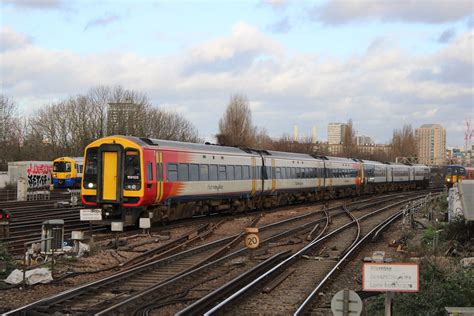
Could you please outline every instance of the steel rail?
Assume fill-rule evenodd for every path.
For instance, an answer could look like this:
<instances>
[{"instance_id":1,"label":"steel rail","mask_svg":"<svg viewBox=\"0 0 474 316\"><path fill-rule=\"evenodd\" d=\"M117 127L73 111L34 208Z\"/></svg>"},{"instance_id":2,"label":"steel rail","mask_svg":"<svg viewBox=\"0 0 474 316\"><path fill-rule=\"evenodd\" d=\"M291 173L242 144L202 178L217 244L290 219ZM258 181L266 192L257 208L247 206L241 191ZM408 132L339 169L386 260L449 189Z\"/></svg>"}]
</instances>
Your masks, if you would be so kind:
<instances>
[{"instance_id":1,"label":"steel rail","mask_svg":"<svg viewBox=\"0 0 474 316\"><path fill-rule=\"evenodd\" d=\"M159 289L178 281L183 278L199 272L214 265L232 258L236 256L241 255L248 251L248 249L244 247L234 252L213 261L200 266L195 269L171 278L162 283L158 284L138 293L115 305L109 307L99 312L96 312L95 315L102 315L114 312L118 309L132 302L156 291ZM267 243L273 240L286 236L303 229L307 229L316 223L325 220L327 221L327 218L320 218L308 223L305 223L297 227L278 233L267 238L261 241L262 244Z\"/></svg>"},{"instance_id":2,"label":"steel rail","mask_svg":"<svg viewBox=\"0 0 474 316\"><path fill-rule=\"evenodd\" d=\"M310 243L299 251L293 255L278 264L274 267L258 277L253 281L240 289L205 313L203 315L211 315L229 304L248 291L256 286L260 283L265 279L279 270L288 266L299 259L301 256L314 247L332 236L345 230L356 222L352 221L331 232L316 240ZM384 211L385 210L407 202L407 200L403 201L397 202L384 207L370 213L362 216L358 218L359 221L363 220L371 216L373 216ZM408 200L409 201L418 199L420 197L416 197Z\"/></svg>"}]
</instances>

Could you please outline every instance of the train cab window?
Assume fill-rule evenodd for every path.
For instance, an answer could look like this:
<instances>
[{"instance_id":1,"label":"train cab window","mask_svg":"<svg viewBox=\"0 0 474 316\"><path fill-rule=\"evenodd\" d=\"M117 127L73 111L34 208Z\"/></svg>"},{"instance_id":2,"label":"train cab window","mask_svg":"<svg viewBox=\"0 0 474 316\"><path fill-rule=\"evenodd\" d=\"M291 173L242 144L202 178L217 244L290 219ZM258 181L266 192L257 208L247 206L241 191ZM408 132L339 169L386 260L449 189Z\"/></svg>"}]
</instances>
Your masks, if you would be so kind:
<instances>
[{"instance_id":1,"label":"train cab window","mask_svg":"<svg viewBox=\"0 0 474 316\"><path fill-rule=\"evenodd\" d=\"M212 181L216 181L218 178L218 172L217 165L209 165L209 180Z\"/></svg>"},{"instance_id":2,"label":"train cab window","mask_svg":"<svg viewBox=\"0 0 474 316\"><path fill-rule=\"evenodd\" d=\"M242 166L235 166L235 180L242 180Z\"/></svg>"},{"instance_id":3,"label":"train cab window","mask_svg":"<svg viewBox=\"0 0 474 316\"><path fill-rule=\"evenodd\" d=\"M209 179L209 166L207 165L201 165L199 166L200 172L200 180L203 181L208 181Z\"/></svg>"},{"instance_id":4,"label":"train cab window","mask_svg":"<svg viewBox=\"0 0 474 316\"><path fill-rule=\"evenodd\" d=\"M97 182L97 169L98 165L97 156L97 148L89 148L86 153L85 169L85 173L83 177L84 188L92 189L96 188Z\"/></svg>"},{"instance_id":5,"label":"train cab window","mask_svg":"<svg viewBox=\"0 0 474 316\"><path fill-rule=\"evenodd\" d=\"M246 180L250 179L250 167L248 166L243 166L242 171L242 179Z\"/></svg>"},{"instance_id":6,"label":"train cab window","mask_svg":"<svg viewBox=\"0 0 474 316\"><path fill-rule=\"evenodd\" d=\"M53 163L53 171L56 172L70 172L71 170L71 164L70 162L58 161Z\"/></svg>"},{"instance_id":7,"label":"train cab window","mask_svg":"<svg viewBox=\"0 0 474 316\"><path fill-rule=\"evenodd\" d=\"M225 165L219 165L218 168L218 180L227 180L226 167Z\"/></svg>"},{"instance_id":8,"label":"train cab window","mask_svg":"<svg viewBox=\"0 0 474 316\"><path fill-rule=\"evenodd\" d=\"M149 162L146 167L147 173L147 179L148 181L152 181L153 179L153 167L151 162Z\"/></svg>"},{"instance_id":9,"label":"train cab window","mask_svg":"<svg viewBox=\"0 0 474 316\"><path fill-rule=\"evenodd\" d=\"M228 165L227 167L226 165L227 173L227 180L234 180L234 166L232 166Z\"/></svg>"},{"instance_id":10,"label":"train cab window","mask_svg":"<svg viewBox=\"0 0 474 316\"><path fill-rule=\"evenodd\" d=\"M178 164L178 181L188 181L189 179L189 168L188 164Z\"/></svg>"},{"instance_id":11,"label":"train cab window","mask_svg":"<svg viewBox=\"0 0 474 316\"><path fill-rule=\"evenodd\" d=\"M139 152L136 150L126 150L125 154L124 171L124 187L129 190L139 190L141 185L141 181L140 160Z\"/></svg>"},{"instance_id":12,"label":"train cab window","mask_svg":"<svg viewBox=\"0 0 474 316\"><path fill-rule=\"evenodd\" d=\"M199 181L199 165L195 164L190 164L189 167L189 181Z\"/></svg>"},{"instance_id":13,"label":"train cab window","mask_svg":"<svg viewBox=\"0 0 474 316\"><path fill-rule=\"evenodd\" d=\"M173 163L168 163L167 166L167 180L170 181L177 181L178 179L178 169L177 164Z\"/></svg>"}]
</instances>

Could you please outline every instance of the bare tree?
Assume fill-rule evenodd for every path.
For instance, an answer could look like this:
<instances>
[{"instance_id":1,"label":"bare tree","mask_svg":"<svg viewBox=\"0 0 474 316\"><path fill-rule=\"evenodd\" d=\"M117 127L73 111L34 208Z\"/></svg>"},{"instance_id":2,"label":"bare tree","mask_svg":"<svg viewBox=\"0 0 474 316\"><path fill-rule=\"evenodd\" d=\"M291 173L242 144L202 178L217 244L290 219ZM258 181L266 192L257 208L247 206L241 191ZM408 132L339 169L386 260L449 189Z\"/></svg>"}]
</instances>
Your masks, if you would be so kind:
<instances>
[{"instance_id":1,"label":"bare tree","mask_svg":"<svg viewBox=\"0 0 474 316\"><path fill-rule=\"evenodd\" d=\"M199 136L197 129L187 120L182 116L174 112L165 111L155 108L150 108L147 112L145 120L145 131L144 136L161 139L191 142L202 142L202 140Z\"/></svg>"},{"instance_id":2,"label":"bare tree","mask_svg":"<svg viewBox=\"0 0 474 316\"><path fill-rule=\"evenodd\" d=\"M18 129L20 126L20 121L18 117L16 104L11 99L4 95L0 93L0 161L0 170L6 170L7 166L7 162L11 160L14 156L14 150L19 141Z\"/></svg>"},{"instance_id":3,"label":"bare tree","mask_svg":"<svg viewBox=\"0 0 474 316\"><path fill-rule=\"evenodd\" d=\"M127 90L120 86L116 86L111 92L107 116L107 134L110 135L116 134L123 135L145 135L145 124L147 113L151 106L151 104L145 94L133 91L134 90Z\"/></svg>"},{"instance_id":4,"label":"bare tree","mask_svg":"<svg viewBox=\"0 0 474 316\"><path fill-rule=\"evenodd\" d=\"M343 155L347 157L356 157L358 153L358 151L356 141L356 135L355 137L356 132L354 128L353 129L353 124L352 119L349 119L343 133Z\"/></svg>"},{"instance_id":5,"label":"bare tree","mask_svg":"<svg viewBox=\"0 0 474 316\"><path fill-rule=\"evenodd\" d=\"M10 99L6 96L0 93L0 140L3 144L11 139L15 126L18 122L17 113L17 107L15 103Z\"/></svg>"},{"instance_id":6,"label":"bare tree","mask_svg":"<svg viewBox=\"0 0 474 316\"><path fill-rule=\"evenodd\" d=\"M393 135L391 143L391 154L393 161L397 157L415 157L417 154L417 150L416 139L415 134L410 124L405 124L402 129L396 129L393 131Z\"/></svg>"},{"instance_id":7,"label":"bare tree","mask_svg":"<svg viewBox=\"0 0 474 316\"><path fill-rule=\"evenodd\" d=\"M273 149L279 151L298 153L312 154L314 151L314 144L312 140L311 136L303 137L298 141L294 141L290 135L285 134L280 138L273 142Z\"/></svg>"},{"instance_id":8,"label":"bare tree","mask_svg":"<svg viewBox=\"0 0 474 316\"><path fill-rule=\"evenodd\" d=\"M231 98L223 117L219 120L219 133L217 137L218 144L230 146L252 147L255 145L256 137L256 127L253 126L252 121L252 116L248 101L243 95L233 95Z\"/></svg>"}]
</instances>

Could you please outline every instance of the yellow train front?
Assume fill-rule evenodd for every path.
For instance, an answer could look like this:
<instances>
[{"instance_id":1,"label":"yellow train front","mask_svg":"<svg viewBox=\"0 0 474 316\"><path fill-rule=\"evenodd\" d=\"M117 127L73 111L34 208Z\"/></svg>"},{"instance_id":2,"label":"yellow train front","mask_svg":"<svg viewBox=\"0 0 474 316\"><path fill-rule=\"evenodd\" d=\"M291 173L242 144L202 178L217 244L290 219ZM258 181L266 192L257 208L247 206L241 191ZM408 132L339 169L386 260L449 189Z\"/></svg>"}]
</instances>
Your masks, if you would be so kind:
<instances>
[{"instance_id":1,"label":"yellow train front","mask_svg":"<svg viewBox=\"0 0 474 316\"><path fill-rule=\"evenodd\" d=\"M450 188L456 183L460 182L465 179L474 179L474 168L470 167L465 167L461 165L448 165L446 171L445 179L445 183L448 188Z\"/></svg>"},{"instance_id":2,"label":"yellow train front","mask_svg":"<svg viewBox=\"0 0 474 316\"><path fill-rule=\"evenodd\" d=\"M54 188L72 188L79 187L81 182L82 177L83 161L83 157L59 157L53 161L53 170L52 177Z\"/></svg>"}]
</instances>

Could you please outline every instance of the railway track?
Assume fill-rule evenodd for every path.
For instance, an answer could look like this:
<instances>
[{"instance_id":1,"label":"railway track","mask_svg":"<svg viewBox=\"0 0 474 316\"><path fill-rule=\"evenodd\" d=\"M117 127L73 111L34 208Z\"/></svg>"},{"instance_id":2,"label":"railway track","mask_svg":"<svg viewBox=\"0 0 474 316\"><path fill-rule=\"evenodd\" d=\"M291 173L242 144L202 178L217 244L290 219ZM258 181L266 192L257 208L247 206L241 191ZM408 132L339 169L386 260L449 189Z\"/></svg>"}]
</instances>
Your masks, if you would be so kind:
<instances>
[{"instance_id":1,"label":"railway track","mask_svg":"<svg viewBox=\"0 0 474 316\"><path fill-rule=\"evenodd\" d=\"M10 253L17 255L23 252L24 243L33 241L41 238L41 228L44 221L55 219L63 219L65 223L64 228L64 239L70 238L72 230L88 230L98 232L107 230L105 226L97 226L91 227L88 222L80 221L79 207L59 208L54 208L42 205L38 205L35 209L26 209L20 208L8 210L12 216L9 225L9 234L8 238L1 238L0 241L6 246Z\"/></svg>"},{"instance_id":2,"label":"railway track","mask_svg":"<svg viewBox=\"0 0 474 316\"><path fill-rule=\"evenodd\" d=\"M164 307L169 308L167 301L178 300L178 303L196 301L200 297L171 297L168 293L177 293L182 295L191 284L208 284L214 280L221 280L224 275L229 280L242 274L257 265L258 261L245 261L247 250L242 248L239 243L243 237L242 233L231 236L183 251L178 252L182 247L178 244L156 252L157 258L125 263L121 271L109 277L28 305L22 308L12 311L7 314L26 314L38 312L45 313L62 313L83 314L98 313L111 314L122 313L129 314L135 312L140 313L144 302L165 303ZM260 228L261 239L273 250L262 257L275 257L277 261L282 259L287 251L294 252L308 242L298 242L307 238L308 234L313 231L313 236L324 233L331 217L333 223L340 218L345 218L345 222L350 223L355 220L348 217L349 210L343 210L338 206L325 211L314 211L276 223L270 224ZM387 197L377 197L375 202L370 202L371 199L360 200L350 205L351 212L359 212L367 207L387 203ZM407 194L395 194L390 199L407 199ZM179 306L173 306L174 310L180 310ZM174 247L176 251L167 252ZM213 276L208 275L211 270ZM206 291L211 292L212 288Z\"/></svg>"},{"instance_id":3,"label":"railway track","mask_svg":"<svg viewBox=\"0 0 474 316\"><path fill-rule=\"evenodd\" d=\"M421 197L415 197L374 210L367 211L362 214L353 215L353 219L347 223L340 222L331 229L322 237L314 241L278 264L270 267L259 269L253 279L240 282L230 282L184 309L176 314L181 315L189 315L202 312L206 315L220 315L230 313L253 313L260 314L270 312L280 314L293 314L298 315L315 313L314 307L318 297L317 295L328 281L367 240L378 233L402 214L399 206L413 200L419 200ZM327 250L331 254L325 258L320 255ZM278 280L279 284L272 284L269 280ZM226 298L222 300L221 292L226 292Z\"/></svg>"}]
</instances>

